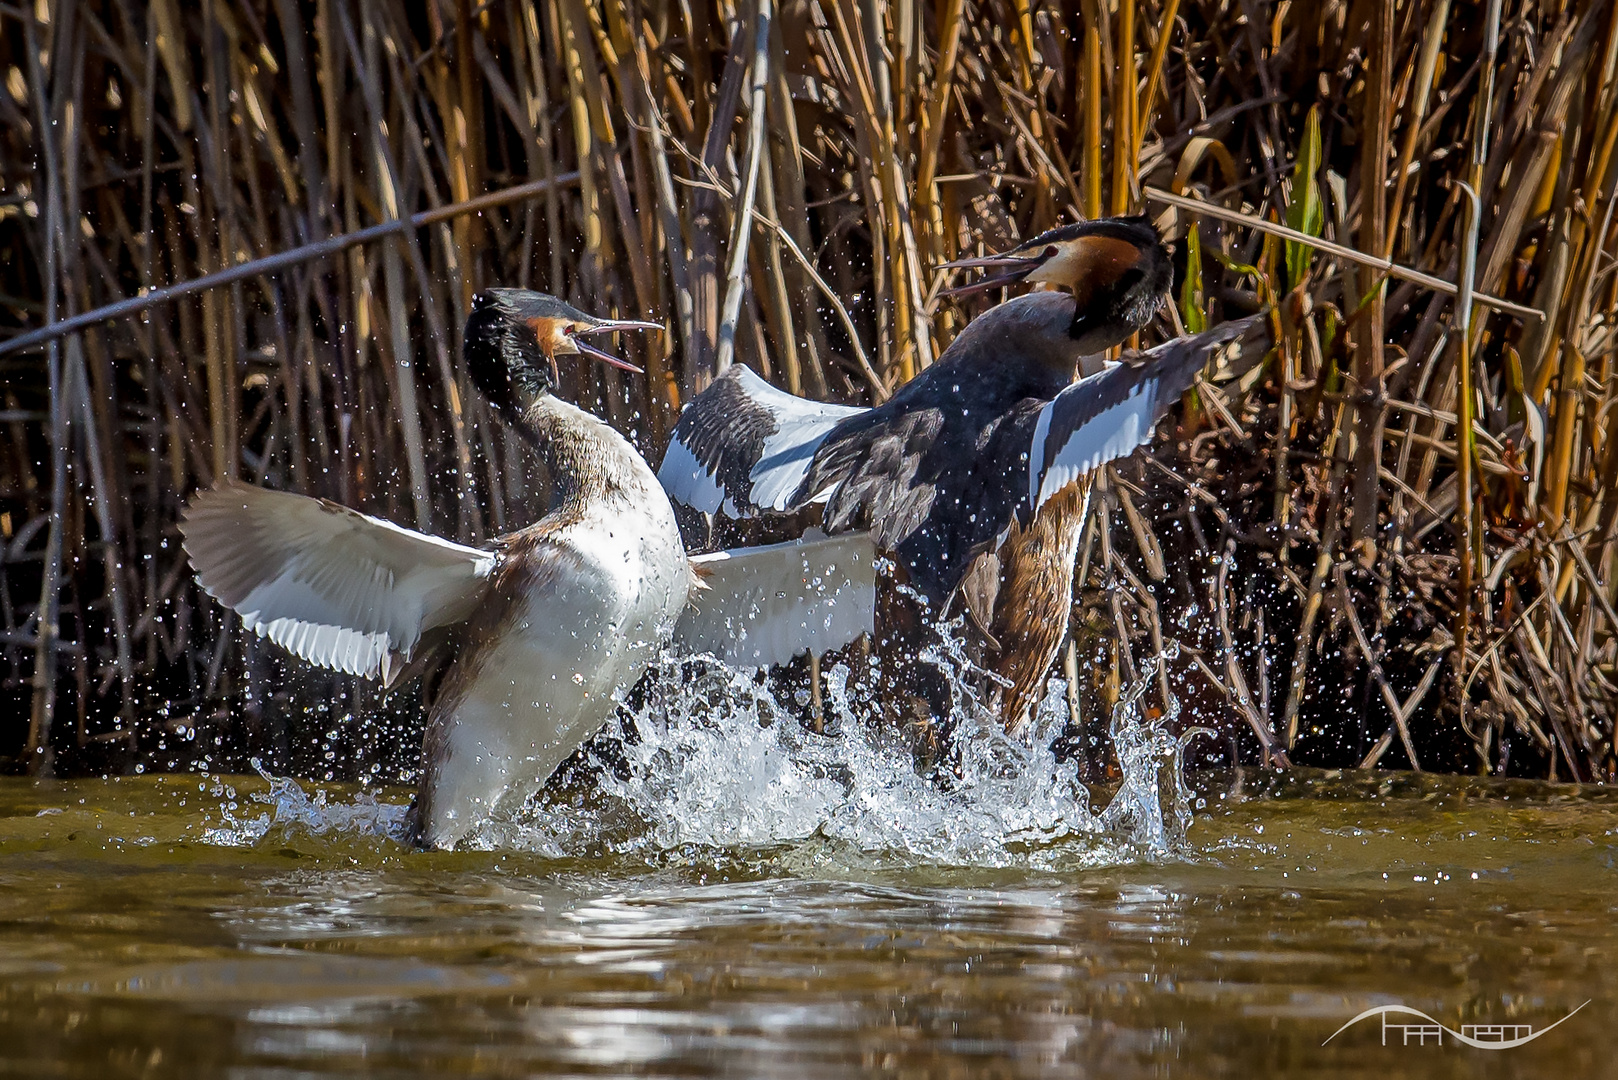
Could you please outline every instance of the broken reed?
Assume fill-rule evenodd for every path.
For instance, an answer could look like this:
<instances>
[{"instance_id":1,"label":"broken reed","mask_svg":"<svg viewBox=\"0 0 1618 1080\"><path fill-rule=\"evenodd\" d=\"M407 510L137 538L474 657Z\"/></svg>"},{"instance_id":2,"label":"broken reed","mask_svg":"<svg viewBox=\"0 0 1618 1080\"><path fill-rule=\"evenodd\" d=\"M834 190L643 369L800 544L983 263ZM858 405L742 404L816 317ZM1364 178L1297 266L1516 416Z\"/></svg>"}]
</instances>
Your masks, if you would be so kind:
<instances>
[{"instance_id":1,"label":"broken reed","mask_svg":"<svg viewBox=\"0 0 1618 1080\"><path fill-rule=\"evenodd\" d=\"M1114 470L1083 547L1088 580L1069 670L1092 670L1074 703L1094 717L1164 644L1182 649L1158 688L1225 737L1202 756L1328 764L1395 764L1593 779L1611 773L1618 630L1612 590L1618 510L1612 320L1618 303L1612 236L1618 112L1618 5L1376 0L1311 4L828 0L681 5L579 0L395 5L366 0L90 4L60 0L0 10L0 316L13 333L296 248L281 266L1 358L0 750L32 770L185 763L180 738L226 764L254 751L286 765L313 732L347 773L374 759L379 733L265 698L285 672L194 589L176 540L175 519L187 492L230 476L327 497L468 542L535 516L534 461L469 392L455 356L469 296L489 283L545 288L596 312L666 319L668 334L620 344L647 377L579 369L566 390L634 437L655 462L680 404L734 354L795 394L873 402L932 362L975 310L937 301L940 261L1009 244L1078 215L1149 210L1180 244L1176 309L1148 339L1270 305L1275 349L1203 384L1153 458ZM1144 200L1148 185L1199 198L1543 310L1543 322L1491 311L1255 231ZM381 716L349 680L303 676L302 698ZM455 205L527 182L532 198L468 215ZM368 244L334 239L425 213Z\"/></svg>"}]
</instances>

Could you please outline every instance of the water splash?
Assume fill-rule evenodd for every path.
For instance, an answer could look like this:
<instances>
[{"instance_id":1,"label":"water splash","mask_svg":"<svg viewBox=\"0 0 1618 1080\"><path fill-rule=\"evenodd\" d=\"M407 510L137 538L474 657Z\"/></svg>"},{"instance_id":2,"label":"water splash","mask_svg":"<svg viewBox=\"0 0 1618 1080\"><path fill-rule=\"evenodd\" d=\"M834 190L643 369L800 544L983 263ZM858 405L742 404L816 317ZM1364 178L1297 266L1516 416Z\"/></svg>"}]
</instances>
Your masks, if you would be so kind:
<instances>
[{"instance_id":1,"label":"water splash","mask_svg":"<svg viewBox=\"0 0 1618 1080\"><path fill-rule=\"evenodd\" d=\"M1109 832L1130 837L1133 842L1150 850L1173 854L1181 851L1192 820L1192 794L1184 779L1183 762L1185 748L1195 737L1214 734L1208 728L1192 727L1176 738L1168 730L1179 711L1178 701L1170 695L1167 714L1159 720L1144 720L1140 700L1156 678L1158 669L1178 656L1178 645L1171 645L1165 654L1152 659L1116 705L1109 729L1123 782L1107 807L1098 815L1102 827Z\"/></svg>"},{"instance_id":2,"label":"water splash","mask_svg":"<svg viewBox=\"0 0 1618 1080\"><path fill-rule=\"evenodd\" d=\"M269 835L299 831L317 836L331 835L384 837L403 841L405 806L379 802L371 792L361 791L352 803L330 802L324 789L309 795L293 778L272 776L255 757L250 764L269 785L269 791L249 793L248 802L268 808L255 815L237 817L239 807L234 787L217 781L210 793L223 800L220 804L221 824L204 830L204 843L234 847L254 846Z\"/></svg>"},{"instance_id":3,"label":"water splash","mask_svg":"<svg viewBox=\"0 0 1618 1080\"><path fill-rule=\"evenodd\" d=\"M973 668L955 636L947 636L922 657L953 674L951 715L958 754L941 777L918 774L909 745L874 715L876 706L853 689L850 669L840 664L826 672L825 735L809 731L754 674L667 658L653 671L652 691L632 714L636 738L620 743L622 760L603 770L590 795L541 799L517 820L484 830L479 842L560 856L586 849L652 855L809 844L856 856L879 856L882 863L999 866L1155 858L1180 854L1192 814L1181 770L1183 743L1167 730L1175 714L1147 721L1139 702L1157 674L1152 662L1116 709L1110 728L1123 780L1103 809L1095 810L1076 761L1059 759L1051 746L1070 718L1064 681L1053 678L1033 717L1018 736L1009 736L974 690L987 674Z\"/></svg>"},{"instance_id":4,"label":"water splash","mask_svg":"<svg viewBox=\"0 0 1618 1080\"><path fill-rule=\"evenodd\" d=\"M1054 678L1030 722L1018 736L1008 736L975 690L989 676L973 667L955 637L947 636L922 656L951 674L954 759L934 776L918 774L909 743L882 720L845 665L825 673L825 734L808 731L761 677L711 661L666 656L655 666L610 753L598 750L599 768L588 785L549 789L513 819L488 823L465 845L490 850L518 850L555 858L610 854L656 862L710 860L718 853L795 851L819 863L828 859L870 865L1030 866L1112 863L1181 855L1192 812L1181 770L1183 744L1167 730L1175 714L1148 721L1139 704L1167 656L1149 664L1118 705L1109 727L1122 779L1106 806L1095 810L1076 761L1061 761L1050 747L1069 719L1065 682ZM403 808L362 795L354 804L335 803L262 771L271 789L255 797L267 810L245 821L230 815L206 836L214 844L253 844L280 830L401 837Z\"/></svg>"}]
</instances>

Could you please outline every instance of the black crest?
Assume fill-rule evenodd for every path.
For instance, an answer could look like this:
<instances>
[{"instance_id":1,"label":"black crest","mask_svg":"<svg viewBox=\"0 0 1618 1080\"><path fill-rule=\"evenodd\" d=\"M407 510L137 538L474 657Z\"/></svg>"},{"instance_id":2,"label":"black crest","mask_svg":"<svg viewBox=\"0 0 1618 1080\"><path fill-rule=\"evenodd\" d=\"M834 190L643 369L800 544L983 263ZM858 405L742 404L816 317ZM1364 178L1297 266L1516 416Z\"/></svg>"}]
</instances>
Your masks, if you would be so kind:
<instances>
[{"instance_id":1,"label":"black crest","mask_svg":"<svg viewBox=\"0 0 1618 1080\"><path fill-rule=\"evenodd\" d=\"M540 347L527 298L542 295L515 290L492 289L475 294L465 329L463 355L472 384L508 418L513 418L529 403L552 389L551 362Z\"/></svg>"}]
</instances>

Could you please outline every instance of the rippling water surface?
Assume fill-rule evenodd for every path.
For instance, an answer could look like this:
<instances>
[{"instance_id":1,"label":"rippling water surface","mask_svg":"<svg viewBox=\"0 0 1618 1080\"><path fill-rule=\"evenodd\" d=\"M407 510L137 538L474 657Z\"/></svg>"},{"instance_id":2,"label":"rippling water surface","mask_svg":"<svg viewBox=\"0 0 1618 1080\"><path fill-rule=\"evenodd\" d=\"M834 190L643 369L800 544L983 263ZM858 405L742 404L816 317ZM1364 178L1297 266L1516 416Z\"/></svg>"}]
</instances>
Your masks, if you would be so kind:
<instances>
[{"instance_id":1,"label":"rippling water surface","mask_svg":"<svg viewBox=\"0 0 1618 1080\"><path fill-rule=\"evenodd\" d=\"M0 1074L85 1077L527 1076L535 1074L782 1077L903 1076L1555 1076L1612 1075L1618 1000L1618 796L1602 790L1386 774L1208 774L1176 787L1172 744L1148 731L1126 729L1123 789L1088 793L1047 752L992 740L963 763L951 791L920 783L895 749L798 733L748 715L650 724L618 773L489 832L480 851L416 855L391 839L406 792L304 787L262 778L177 776L65 782L0 781ZM1382 1005L1405 1004L1458 1031L1469 1024L1549 1025L1588 1001L1567 1023L1514 1050L1411 1043L1372 1017L1325 1041L1357 1013Z\"/></svg>"}]
</instances>

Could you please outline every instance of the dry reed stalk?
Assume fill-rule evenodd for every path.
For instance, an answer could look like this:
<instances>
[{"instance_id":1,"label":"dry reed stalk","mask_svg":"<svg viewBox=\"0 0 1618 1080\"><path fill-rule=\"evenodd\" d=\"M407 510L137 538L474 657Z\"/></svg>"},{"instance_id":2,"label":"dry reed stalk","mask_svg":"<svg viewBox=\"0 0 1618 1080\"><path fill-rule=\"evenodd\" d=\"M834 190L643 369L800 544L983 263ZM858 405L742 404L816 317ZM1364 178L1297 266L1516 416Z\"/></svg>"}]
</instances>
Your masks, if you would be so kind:
<instances>
[{"instance_id":1,"label":"dry reed stalk","mask_svg":"<svg viewBox=\"0 0 1618 1080\"><path fill-rule=\"evenodd\" d=\"M740 203L733 211L734 224L730 240L730 261L726 276L726 289L721 313L715 374L723 373L734 360L736 326L746 285L745 274L764 138L769 67L772 0L758 0L754 18L749 29L753 45L753 55L750 68L749 117L745 165Z\"/></svg>"},{"instance_id":2,"label":"dry reed stalk","mask_svg":"<svg viewBox=\"0 0 1618 1080\"><path fill-rule=\"evenodd\" d=\"M1113 163L1111 186L1111 212L1115 215L1127 213L1131 205L1135 165L1131 151L1135 145L1137 98L1135 49L1135 0L1117 0L1117 41L1115 46L1113 78L1111 82L1113 111L1112 145Z\"/></svg>"},{"instance_id":3,"label":"dry reed stalk","mask_svg":"<svg viewBox=\"0 0 1618 1080\"><path fill-rule=\"evenodd\" d=\"M1357 322L1359 338L1355 346L1354 375L1361 401L1356 417L1354 485L1349 536L1365 566L1374 563L1381 491L1377 468L1381 460L1385 411L1382 400L1384 392L1386 303L1384 281L1369 268L1361 270L1360 294L1365 296ZM1370 0L1371 22L1367 44L1370 59L1360 112L1362 137L1359 171L1360 224L1357 247L1368 252L1381 252L1387 233L1385 194L1391 106L1391 73L1394 62L1394 0Z\"/></svg>"}]
</instances>

